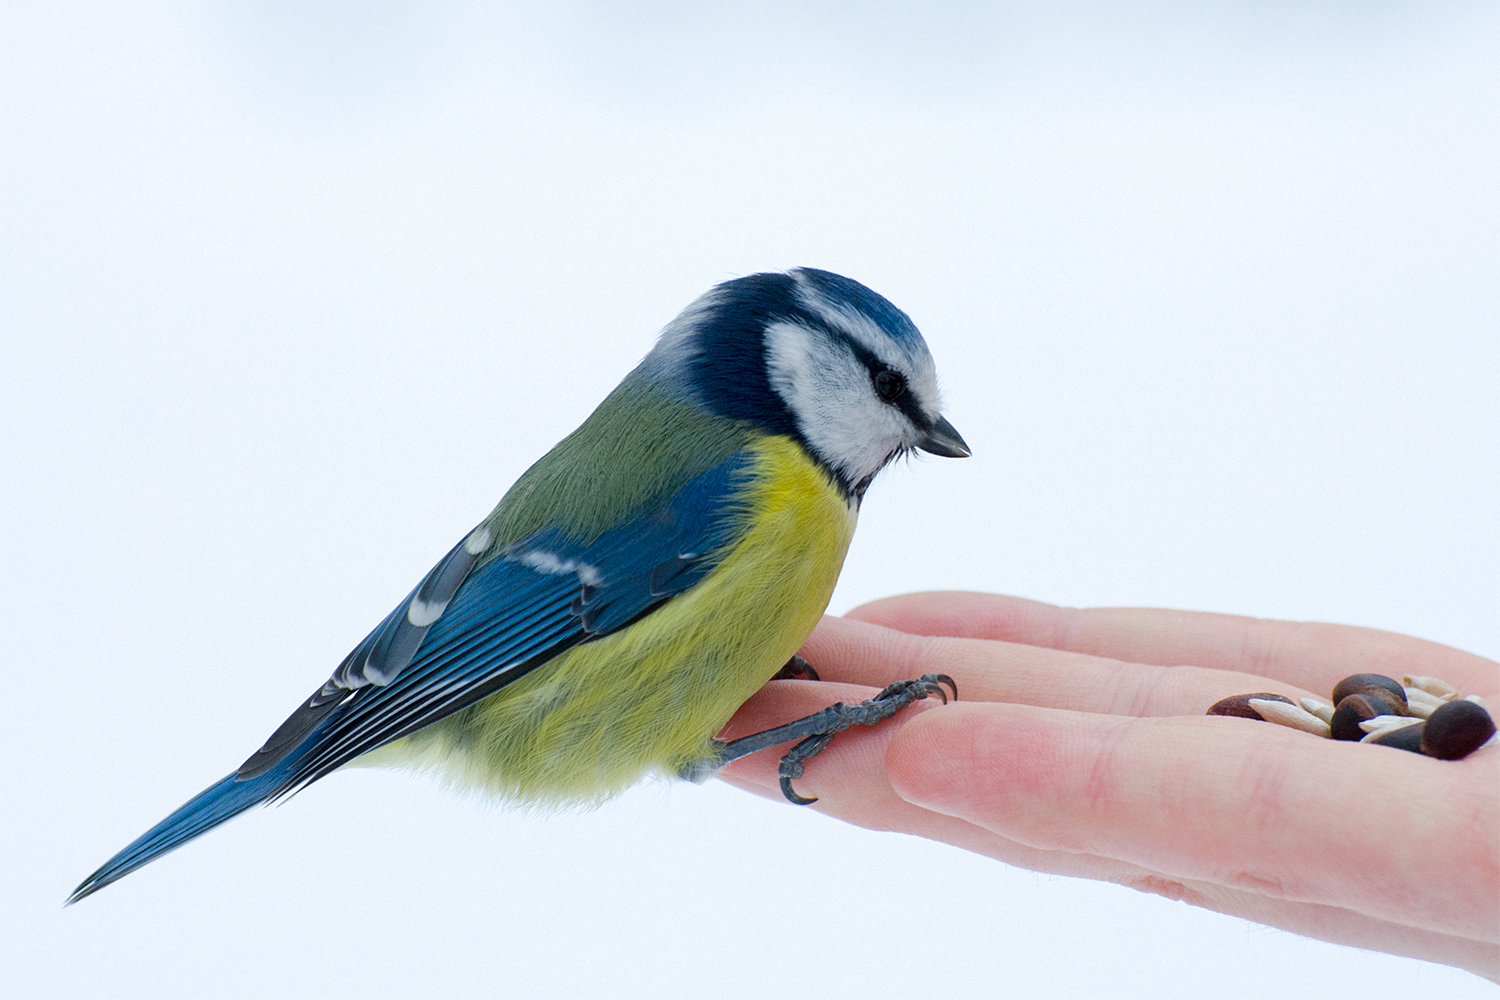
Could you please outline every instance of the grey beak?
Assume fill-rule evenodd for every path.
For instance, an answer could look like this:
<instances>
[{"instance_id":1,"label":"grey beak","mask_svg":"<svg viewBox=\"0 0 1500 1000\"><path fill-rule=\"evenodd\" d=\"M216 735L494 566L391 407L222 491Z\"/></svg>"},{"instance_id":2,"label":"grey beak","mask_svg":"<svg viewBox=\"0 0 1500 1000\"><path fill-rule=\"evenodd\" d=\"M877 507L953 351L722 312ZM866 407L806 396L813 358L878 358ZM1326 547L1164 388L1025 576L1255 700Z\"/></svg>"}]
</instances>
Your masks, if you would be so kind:
<instances>
[{"instance_id":1,"label":"grey beak","mask_svg":"<svg viewBox=\"0 0 1500 1000\"><path fill-rule=\"evenodd\" d=\"M920 450L939 456L957 458L971 456L971 451L956 429L944 418L940 418L924 439L916 444Z\"/></svg>"}]
</instances>

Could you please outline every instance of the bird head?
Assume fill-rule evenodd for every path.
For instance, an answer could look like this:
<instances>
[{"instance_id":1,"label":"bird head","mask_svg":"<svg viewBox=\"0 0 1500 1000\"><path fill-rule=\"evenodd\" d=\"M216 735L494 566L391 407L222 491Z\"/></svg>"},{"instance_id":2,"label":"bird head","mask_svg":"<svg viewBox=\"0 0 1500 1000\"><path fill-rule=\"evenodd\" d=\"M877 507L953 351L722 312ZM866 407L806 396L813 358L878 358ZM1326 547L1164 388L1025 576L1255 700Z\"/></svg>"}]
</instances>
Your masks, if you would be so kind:
<instances>
[{"instance_id":1,"label":"bird head","mask_svg":"<svg viewBox=\"0 0 1500 1000\"><path fill-rule=\"evenodd\" d=\"M946 457L968 457L969 447L942 414L934 363L924 340L910 319L883 297L851 279L821 270L801 268L785 273L762 273L726 282L705 293L665 329L645 366L705 409L725 418L754 422L767 432L792 436L830 473L847 493L859 498L877 473L895 457L918 449Z\"/></svg>"}]
</instances>

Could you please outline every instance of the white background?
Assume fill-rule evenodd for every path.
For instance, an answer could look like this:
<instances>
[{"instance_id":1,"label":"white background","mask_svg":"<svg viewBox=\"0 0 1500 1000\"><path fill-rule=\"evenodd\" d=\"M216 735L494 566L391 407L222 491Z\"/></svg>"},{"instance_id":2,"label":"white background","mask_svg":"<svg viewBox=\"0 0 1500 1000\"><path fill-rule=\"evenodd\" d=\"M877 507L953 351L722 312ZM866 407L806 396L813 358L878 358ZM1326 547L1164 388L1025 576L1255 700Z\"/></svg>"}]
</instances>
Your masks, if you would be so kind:
<instances>
[{"instance_id":1,"label":"white background","mask_svg":"<svg viewBox=\"0 0 1500 1000\"><path fill-rule=\"evenodd\" d=\"M867 832L718 786L643 786L595 813L535 817L453 796L428 779L378 771L339 774L279 810L254 812L67 911L62 897L105 858L246 756L532 461L583 418L686 302L721 279L804 264L847 273L892 299L923 327L972 459L897 466L875 485L832 608L930 586L1002 591L1072 605L1170 606L1379 626L1499 656L1500 12L1495 6L601 6L485 9L371 4L0 8L0 604L4 771L0 773L0 987L6 996L1164 996L1495 995L1494 987L1455 970L1313 942L1116 887L1032 874L918 839ZM1369 809L1401 808L1372 787Z\"/></svg>"}]
</instances>

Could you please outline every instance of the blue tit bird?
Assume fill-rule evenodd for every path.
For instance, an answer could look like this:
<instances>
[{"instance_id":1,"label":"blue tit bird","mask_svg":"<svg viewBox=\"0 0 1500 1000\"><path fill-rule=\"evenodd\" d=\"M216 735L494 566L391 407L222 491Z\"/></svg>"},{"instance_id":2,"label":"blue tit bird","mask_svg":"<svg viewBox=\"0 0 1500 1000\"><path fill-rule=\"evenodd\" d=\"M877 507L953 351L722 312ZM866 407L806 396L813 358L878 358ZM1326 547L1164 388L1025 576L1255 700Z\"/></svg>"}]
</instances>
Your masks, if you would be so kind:
<instances>
[{"instance_id":1,"label":"blue tit bird","mask_svg":"<svg viewBox=\"0 0 1500 1000\"><path fill-rule=\"evenodd\" d=\"M868 485L893 458L917 449L943 456L966 457L970 449L941 412L934 362L909 317L873 291L837 274L805 268L733 279L704 293L663 330L655 346L582 425L522 475L491 513L457 544L248 760L119 852L71 894L74 903L253 806L286 797L347 764L427 768L511 800L543 805L597 802L654 771L700 780L728 761L768 746L800 740L782 763L782 790L801 803L789 781L842 728L875 722L953 682L939 675L898 683L863 705L839 705L764 733L726 742L715 738L738 707L780 669L812 675L795 655L830 600Z\"/></svg>"}]
</instances>

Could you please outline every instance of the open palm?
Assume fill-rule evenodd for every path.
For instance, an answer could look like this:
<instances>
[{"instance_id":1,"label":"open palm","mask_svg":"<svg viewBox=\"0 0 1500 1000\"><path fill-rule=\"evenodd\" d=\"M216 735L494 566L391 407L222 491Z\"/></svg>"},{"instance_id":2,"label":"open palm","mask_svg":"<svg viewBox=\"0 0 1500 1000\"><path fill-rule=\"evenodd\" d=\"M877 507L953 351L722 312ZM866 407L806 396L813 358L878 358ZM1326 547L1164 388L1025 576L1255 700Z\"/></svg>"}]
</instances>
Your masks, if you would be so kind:
<instances>
[{"instance_id":1,"label":"open palm","mask_svg":"<svg viewBox=\"0 0 1500 1000\"><path fill-rule=\"evenodd\" d=\"M802 651L826 682L853 686L834 695L853 702L897 679L935 672L953 676L962 701L943 708L931 701L874 730L844 734L796 783L801 793L821 798L814 808L857 825L926 836L1033 870L1111 881L1317 938L1450 964L1500 981L1500 748L1490 747L1454 763L1395 749L1329 740L1256 720L1204 716L1207 706L1227 695L1264 691L1325 698L1338 679L1359 672L1442 677L1467 694L1500 695L1500 663L1423 640L1366 628L1153 609L1069 609L985 593L925 593L881 600L823 622ZM777 680L761 691L732 721L728 735L755 730L828 704L829 684ZM730 766L725 780L779 798L773 753L762 753Z\"/></svg>"}]
</instances>

